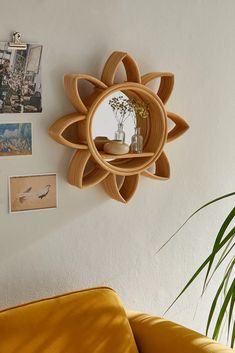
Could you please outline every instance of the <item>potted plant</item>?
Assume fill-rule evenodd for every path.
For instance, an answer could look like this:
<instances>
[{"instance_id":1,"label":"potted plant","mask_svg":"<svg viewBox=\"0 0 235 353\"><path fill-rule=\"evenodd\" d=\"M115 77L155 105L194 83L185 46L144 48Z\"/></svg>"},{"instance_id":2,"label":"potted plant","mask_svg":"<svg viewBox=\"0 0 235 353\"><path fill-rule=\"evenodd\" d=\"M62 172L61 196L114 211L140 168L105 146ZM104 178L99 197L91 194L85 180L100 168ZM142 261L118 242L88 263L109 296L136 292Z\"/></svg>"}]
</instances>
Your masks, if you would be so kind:
<instances>
[{"instance_id":1,"label":"potted plant","mask_svg":"<svg viewBox=\"0 0 235 353\"><path fill-rule=\"evenodd\" d=\"M213 279L216 272L221 266L227 263L222 277L212 301L208 316L206 328L206 334L208 334L212 324L212 319L215 319L215 323L212 332L212 338L218 340L224 324L227 326L227 335L230 347L234 348L235 332L234 310L235 298L235 277L234 279L235 261L234 249L235 243L235 228L234 224L235 218L235 208L234 206L225 219L215 237L215 240L211 251L206 258L175 299L165 312L166 313L185 292L198 277L205 268L206 270L202 292L202 297L205 292L209 284ZM200 211L212 204L226 198L234 196L235 192L233 192L217 198L209 202L202 206L190 215L177 231L168 239L158 251L162 250L175 236L191 218L195 216Z\"/></svg>"}]
</instances>

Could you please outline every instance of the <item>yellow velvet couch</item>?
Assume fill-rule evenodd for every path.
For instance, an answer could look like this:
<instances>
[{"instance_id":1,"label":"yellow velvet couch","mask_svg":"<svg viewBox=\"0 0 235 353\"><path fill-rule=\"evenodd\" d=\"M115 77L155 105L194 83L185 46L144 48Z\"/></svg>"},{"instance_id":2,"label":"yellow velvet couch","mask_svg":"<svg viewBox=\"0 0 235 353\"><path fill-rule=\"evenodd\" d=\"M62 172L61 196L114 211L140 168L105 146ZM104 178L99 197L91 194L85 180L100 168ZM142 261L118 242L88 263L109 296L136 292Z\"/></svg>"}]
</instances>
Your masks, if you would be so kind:
<instances>
[{"instance_id":1,"label":"yellow velvet couch","mask_svg":"<svg viewBox=\"0 0 235 353\"><path fill-rule=\"evenodd\" d=\"M102 287L70 293L29 303L1 311L0 316L0 353L139 353L206 353L210 352L217 353L235 352L195 332L163 319L139 313L126 313L116 293L110 288Z\"/></svg>"}]
</instances>

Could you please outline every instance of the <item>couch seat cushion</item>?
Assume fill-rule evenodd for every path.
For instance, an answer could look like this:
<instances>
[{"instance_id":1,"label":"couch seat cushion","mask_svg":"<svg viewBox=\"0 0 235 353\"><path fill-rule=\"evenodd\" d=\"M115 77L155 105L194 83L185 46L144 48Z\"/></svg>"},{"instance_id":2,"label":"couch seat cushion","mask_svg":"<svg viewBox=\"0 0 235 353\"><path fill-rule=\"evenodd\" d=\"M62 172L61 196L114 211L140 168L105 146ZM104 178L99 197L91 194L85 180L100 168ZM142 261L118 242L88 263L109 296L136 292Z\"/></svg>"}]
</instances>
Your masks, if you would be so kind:
<instances>
[{"instance_id":1,"label":"couch seat cushion","mask_svg":"<svg viewBox=\"0 0 235 353\"><path fill-rule=\"evenodd\" d=\"M16 307L4 310L0 312L0 352L3 353L138 353L130 326L123 307L116 293L109 288L96 288L67 294L30 303Z\"/></svg>"}]
</instances>

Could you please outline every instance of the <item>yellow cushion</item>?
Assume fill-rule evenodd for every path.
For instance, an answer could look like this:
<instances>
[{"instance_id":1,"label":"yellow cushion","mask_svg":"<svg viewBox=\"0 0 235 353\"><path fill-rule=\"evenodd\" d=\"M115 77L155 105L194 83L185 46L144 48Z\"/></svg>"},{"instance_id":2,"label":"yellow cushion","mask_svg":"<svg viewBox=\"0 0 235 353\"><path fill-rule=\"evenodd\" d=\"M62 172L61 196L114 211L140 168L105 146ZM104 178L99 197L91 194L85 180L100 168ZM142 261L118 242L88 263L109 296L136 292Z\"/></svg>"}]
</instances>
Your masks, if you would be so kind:
<instances>
[{"instance_id":1,"label":"yellow cushion","mask_svg":"<svg viewBox=\"0 0 235 353\"><path fill-rule=\"evenodd\" d=\"M112 290L108 288L93 288L95 289L86 290L46 299L12 308L4 310L0 312L0 352L3 353L138 353L130 326L124 310L116 293Z\"/></svg>"},{"instance_id":2,"label":"yellow cushion","mask_svg":"<svg viewBox=\"0 0 235 353\"><path fill-rule=\"evenodd\" d=\"M198 333L177 324L161 318L151 316L147 314L130 312L129 311L128 316L135 338L138 348L141 353L234 353L234 350L224 346Z\"/></svg>"}]
</instances>

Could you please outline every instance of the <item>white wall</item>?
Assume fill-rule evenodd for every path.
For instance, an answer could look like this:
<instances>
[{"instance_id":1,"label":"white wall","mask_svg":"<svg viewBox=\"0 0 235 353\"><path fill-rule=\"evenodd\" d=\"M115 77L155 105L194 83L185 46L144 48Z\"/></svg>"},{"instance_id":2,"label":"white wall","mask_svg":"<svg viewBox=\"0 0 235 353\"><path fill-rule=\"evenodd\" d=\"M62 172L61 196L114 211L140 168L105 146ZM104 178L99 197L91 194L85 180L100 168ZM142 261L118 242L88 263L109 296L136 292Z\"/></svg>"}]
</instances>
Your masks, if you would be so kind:
<instances>
[{"instance_id":1,"label":"white wall","mask_svg":"<svg viewBox=\"0 0 235 353\"><path fill-rule=\"evenodd\" d=\"M219 225L232 205L232 200L211 208L192 221L175 241L156 256L155 251L182 222L190 212L208 200L234 189L235 163L234 133L235 129L235 102L234 98L235 76L234 60L235 50L234 0L151 0L147 1L137 0L79 0L62 1L54 0L12 0L8 2L1 0L0 22L1 26L1 40L8 39L13 29L22 32L26 41L37 42L44 44L43 63L43 113L38 115L0 115L1 122L32 121L34 133L34 148L32 157L10 157L0 158L0 304L2 308L30 300L91 286L106 285L115 288L128 308L161 314L209 251ZM187 119L191 128L185 136L167 146L166 150L171 163L172 177L169 182L156 182L142 178L137 192L130 204L124 205L109 199L100 186L85 190L76 189L66 182L66 171L72 152L49 138L46 130L57 117L74 110L64 94L62 79L63 73L76 72L88 73L99 76L104 62L113 50L129 51L138 62L142 73L154 70L175 72L176 82L173 94L168 104L168 109L180 114ZM11 215L8 211L7 177L11 175L51 172L58 172L59 192L59 208L55 210ZM193 317L201 289L198 283L166 316L202 332L204 331L209 300L213 292L213 285L204 301L199 303L195 320Z\"/></svg>"}]
</instances>

